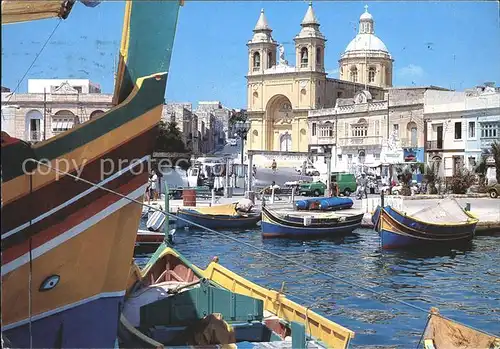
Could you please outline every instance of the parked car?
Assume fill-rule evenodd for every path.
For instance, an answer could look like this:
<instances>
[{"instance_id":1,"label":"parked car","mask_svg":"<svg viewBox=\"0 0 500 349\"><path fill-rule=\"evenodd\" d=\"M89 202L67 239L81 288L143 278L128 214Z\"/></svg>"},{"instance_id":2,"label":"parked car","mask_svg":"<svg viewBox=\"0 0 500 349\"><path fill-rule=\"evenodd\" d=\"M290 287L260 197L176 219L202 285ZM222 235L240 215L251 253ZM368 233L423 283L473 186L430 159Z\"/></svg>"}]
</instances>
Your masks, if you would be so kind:
<instances>
[{"instance_id":1,"label":"parked car","mask_svg":"<svg viewBox=\"0 0 500 349\"><path fill-rule=\"evenodd\" d=\"M299 192L300 195L309 196L322 196L325 194L326 186L325 184L319 181L318 182L314 182L304 183L300 185Z\"/></svg>"},{"instance_id":2,"label":"parked car","mask_svg":"<svg viewBox=\"0 0 500 349\"><path fill-rule=\"evenodd\" d=\"M500 184L498 183L491 185L487 187L487 191L490 197L493 198L498 198L500 195Z\"/></svg>"},{"instance_id":3,"label":"parked car","mask_svg":"<svg viewBox=\"0 0 500 349\"><path fill-rule=\"evenodd\" d=\"M320 174L320 173L312 164L308 164L305 169L305 175L310 176L319 176ZM302 173L303 166L298 166L294 169L299 173Z\"/></svg>"},{"instance_id":4,"label":"parked car","mask_svg":"<svg viewBox=\"0 0 500 349\"><path fill-rule=\"evenodd\" d=\"M357 186L356 179L354 175L355 174L345 173L332 173L331 178L332 183L333 181L337 182L338 188L338 192L343 194L344 196L348 197L354 192L357 190Z\"/></svg>"},{"instance_id":5,"label":"parked car","mask_svg":"<svg viewBox=\"0 0 500 349\"><path fill-rule=\"evenodd\" d=\"M228 139L228 144L231 146L237 146L237 140L233 138L234 139Z\"/></svg>"}]
</instances>

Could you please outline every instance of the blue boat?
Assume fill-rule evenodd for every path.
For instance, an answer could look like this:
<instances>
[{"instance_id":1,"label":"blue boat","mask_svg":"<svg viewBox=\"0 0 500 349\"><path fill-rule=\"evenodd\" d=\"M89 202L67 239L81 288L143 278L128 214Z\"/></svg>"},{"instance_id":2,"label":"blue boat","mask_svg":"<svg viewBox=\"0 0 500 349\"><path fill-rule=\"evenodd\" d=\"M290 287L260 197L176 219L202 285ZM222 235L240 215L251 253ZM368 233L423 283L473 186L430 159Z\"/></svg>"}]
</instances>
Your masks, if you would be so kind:
<instances>
[{"instance_id":1,"label":"blue boat","mask_svg":"<svg viewBox=\"0 0 500 349\"><path fill-rule=\"evenodd\" d=\"M177 213L178 218L176 222L177 227L197 227L183 220L184 219L188 221L208 228L215 229L223 228L226 229L232 229L251 228L256 226L261 219L260 213L250 212L241 212L236 209L237 203L230 204L214 206L210 207L188 208L179 209Z\"/></svg>"},{"instance_id":2,"label":"blue boat","mask_svg":"<svg viewBox=\"0 0 500 349\"><path fill-rule=\"evenodd\" d=\"M328 198L323 197L313 198L295 201L296 208L299 210L333 210L350 209L353 205L353 201L349 198L332 197Z\"/></svg>"},{"instance_id":3,"label":"blue boat","mask_svg":"<svg viewBox=\"0 0 500 349\"><path fill-rule=\"evenodd\" d=\"M312 238L344 235L349 234L360 227L364 214L357 211L354 213L342 213L342 215L331 213L321 213L316 217L310 217L302 215L297 212L293 214L279 214L263 206L262 211L262 237L269 237L300 238Z\"/></svg>"},{"instance_id":4,"label":"blue boat","mask_svg":"<svg viewBox=\"0 0 500 349\"><path fill-rule=\"evenodd\" d=\"M392 206L378 207L372 217L374 228L380 236L382 248L387 249L401 248L425 245L430 247L447 246L470 242L474 238L475 230L478 220L475 216L462 208L456 200L452 199L445 199L434 205L429 206L415 213L410 216L391 207Z\"/></svg>"}]
</instances>

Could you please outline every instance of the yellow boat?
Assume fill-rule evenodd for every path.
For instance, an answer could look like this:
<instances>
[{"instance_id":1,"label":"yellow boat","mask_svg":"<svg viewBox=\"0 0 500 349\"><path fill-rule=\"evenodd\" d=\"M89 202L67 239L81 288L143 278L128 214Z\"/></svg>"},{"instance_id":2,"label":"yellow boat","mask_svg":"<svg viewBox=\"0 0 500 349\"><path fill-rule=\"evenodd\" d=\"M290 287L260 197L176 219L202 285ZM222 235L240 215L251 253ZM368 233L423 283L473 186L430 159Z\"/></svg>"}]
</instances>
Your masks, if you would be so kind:
<instances>
[{"instance_id":1,"label":"yellow boat","mask_svg":"<svg viewBox=\"0 0 500 349\"><path fill-rule=\"evenodd\" d=\"M121 318L119 333L120 347L152 347L157 348L183 346L222 345L227 348L248 348L260 343L266 343L266 347L275 348L286 346L294 348L347 348L354 332L288 299L283 293L267 289L249 281L219 264L216 257L204 270L192 264L174 249L163 244L151 258L145 267L141 270L134 264L131 269L126 297Z\"/></svg>"}]
</instances>

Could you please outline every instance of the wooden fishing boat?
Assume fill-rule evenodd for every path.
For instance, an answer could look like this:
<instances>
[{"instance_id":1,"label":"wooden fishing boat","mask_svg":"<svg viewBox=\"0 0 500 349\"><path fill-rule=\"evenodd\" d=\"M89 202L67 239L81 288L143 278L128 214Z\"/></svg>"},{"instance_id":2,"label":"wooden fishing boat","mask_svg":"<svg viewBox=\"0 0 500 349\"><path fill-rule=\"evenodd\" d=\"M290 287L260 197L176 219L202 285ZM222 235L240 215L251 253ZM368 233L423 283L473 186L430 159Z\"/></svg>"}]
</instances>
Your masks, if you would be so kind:
<instances>
[{"instance_id":1,"label":"wooden fishing boat","mask_svg":"<svg viewBox=\"0 0 500 349\"><path fill-rule=\"evenodd\" d=\"M282 348L286 347L299 348L347 348L350 340L354 337L354 332L323 317L307 308L289 300L283 293L263 288L232 272L219 264L216 256L204 271L192 264L176 251L166 245L162 245L142 270L133 264L130 272L129 285L120 320L119 341L120 348L151 348L195 346L233 348L248 348L260 345L270 348Z\"/></svg>"},{"instance_id":2,"label":"wooden fishing boat","mask_svg":"<svg viewBox=\"0 0 500 349\"><path fill-rule=\"evenodd\" d=\"M390 206L378 207L372 217L375 229L380 234L382 247L388 249L410 247L418 245L437 246L447 246L470 242L473 239L478 219L468 211L464 210L456 200L452 199L444 199L415 213L408 215L395 209Z\"/></svg>"},{"instance_id":3,"label":"wooden fishing boat","mask_svg":"<svg viewBox=\"0 0 500 349\"><path fill-rule=\"evenodd\" d=\"M2 210L1 214L2 264L2 331L16 347L48 347L113 348L116 338L120 305L123 301L142 207L129 199L142 200L148 180L148 160L152 152L163 107L167 76L175 33L179 4L175 1L128 1L126 5L118 71L115 83L114 102L116 106L109 111L56 136L33 146L2 132ZM52 1L20 1L30 10L52 10L42 6ZM125 196L121 197L89 183L108 188ZM45 161L46 166L35 161ZM66 172L56 172L62 168Z\"/></svg>"},{"instance_id":4,"label":"wooden fishing boat","mask_svg":"<svg viewBox=\"0 0 500 349\"><path fill-rule=\"evenodd\" d=\"M269 237L300 238L311 238L331 236L337 236L351 233L356 229L360 227L364 214L353 210L352 212L344 211L340 214L331 212L316 212L313 214L302 211L285 213L281 214L272 210L267 207L262 207L262 237Z\"/></svg>"},{"instance_id":5,"label":"wooden fishing boat","mask_svg":"<svg viewBox=\"0 0 500 349\"><path fill-rule=\"evenodd\" d=\"M431 308L431 310L426 327L423 334L423 343L425 349L500 349L500 337L492 335L483 331L461 324L440 315L436 308Z\"/></svg>"},{"instance_id":6,"label":"wooden fishing boat","mask_svg":"<svg viewBox=\"0 0 500 349\"><path fill-rule=\"evenodd\" d=\"M197 227L183 220L185 220L212 229L217 229L222 227L225 229L238 229L255 227L261 219L260 213L252 212L242 212L236 209L238 203L230 203L232 204L220 205L209 207L189 208L178 209L176 223L177 227Z\"/></svg>"}]
</instances>

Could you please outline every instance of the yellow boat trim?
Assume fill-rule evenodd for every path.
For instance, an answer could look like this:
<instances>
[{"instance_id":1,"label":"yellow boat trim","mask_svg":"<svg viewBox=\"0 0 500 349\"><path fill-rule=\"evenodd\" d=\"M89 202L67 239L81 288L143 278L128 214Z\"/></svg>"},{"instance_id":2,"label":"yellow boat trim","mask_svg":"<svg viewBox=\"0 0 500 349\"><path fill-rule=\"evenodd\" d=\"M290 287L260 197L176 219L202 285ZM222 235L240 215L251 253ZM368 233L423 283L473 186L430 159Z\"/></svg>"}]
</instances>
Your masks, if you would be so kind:
<instances>
[{"instance_id":1,"label":"yellow boat trim","mask_svg":"<svg viewBox=\"0 0 500 349\"><path fill-rule=\"evenodd\" d=\"M236 206L235 202L230 204L220 205L208 207L204 207L192 208L191 210L195 211L203 215L227 215L234 216L239 214L236 210Z\"/></svg>"},{"instance_id":2,"label":"yellow boat trim","mask_svg":"<svg viewBox=\"0 0 500 349\"><path fill-rule=\"evenodd\" d=\"M306 333L330 348L347 348L351 339L355 336L354 332L290 300L283 294L273 290L267 289L252 282L244 278L215 262L211 262L204 271L192 263L190 267L196 272L206 278L233 292L244 295L263 300L265 310L288 322L295 321L305 325ZM166 248L160 255L157 260L168 254L172 255L176 257L181 257L176 251L171 248ZM152 266L151 264L141 271L141 277L146 276ZM135 271L131 271L131 275L136 275Z\"/></svg>"},{"instance_id":3,"label":"yellow boat trim","mask_svg":"<svg viewBox=\"0 0 500 349\"><path fill-rule=\"evenodd\" d=\"M128 51L130 39L130 21L132 9L132 1L126 1L121 42L121 45L119 53L119 59L117 71L115 79L115 86L114 93L112 101L113 104L117 104L124 77L125 77L126 64L128 60Z\"/></svg>"}]
</instances>

